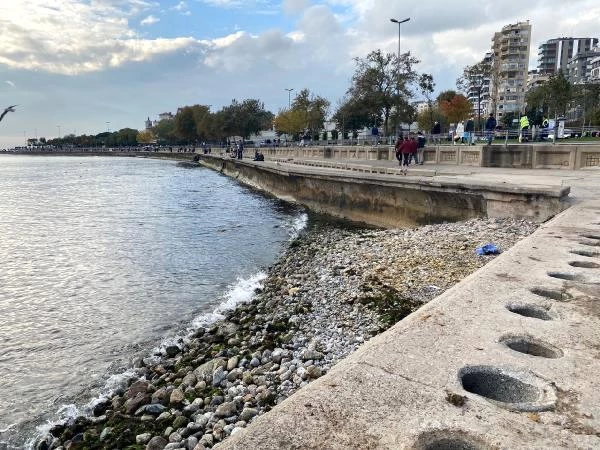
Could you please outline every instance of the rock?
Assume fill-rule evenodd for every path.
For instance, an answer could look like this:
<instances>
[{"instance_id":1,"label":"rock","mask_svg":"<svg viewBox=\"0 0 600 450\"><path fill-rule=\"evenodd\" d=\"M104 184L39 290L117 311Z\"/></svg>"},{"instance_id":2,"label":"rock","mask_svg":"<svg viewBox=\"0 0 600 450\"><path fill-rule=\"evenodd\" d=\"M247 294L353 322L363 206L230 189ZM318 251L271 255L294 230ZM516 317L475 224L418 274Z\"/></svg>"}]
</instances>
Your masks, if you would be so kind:
<instances>
[{"instance_id":1,"label":"rock","mask_svg":"<svg viewBox=\"0 0 600 450\"><path fill-rule=\"evenodd\" d=\"M152 394L151 401L153 403L159 403L165 405L167 405L169 401L169 392L165 387L161 387L163 388L160 388Z\"/></svg>"},{"instance_id":2,"label":"rock","mask_svg":"<svg viewBox=\"0 0 600 450\"><path fill-rule=\"evenodd\" d=\"M253 408L244 408L241 413L239 417L239 420L241 420L245 422L249 422L252 418L258 415L258 410Z\"/></svg>"},{"instance_id":3,"label":"rock","mask_svg":"<svg viewBox=\"0 0 600 450\"><path fill-rule=\"evenodd\" d=\"M230 358L227 363L227 371L230 371L237 367L239 360L238 356L234 356Z\"/></svg>"},{"instance_id":4,"label":"rock","mask_svg":"<svg viewBox=\"0 0 600 450\"><path fill-rule=\"evenodd\" d=\"M189 419L185 416L181 415L181 416L176 417L172 425L175 430L185 427L189 423Z\"/></svg>"},{"instance_id":5,"label":"rock","mask_svg":"<svg viewBox=\"0 0 600 450\"><path fill-rule=\"evenodd\" d=\"M135 397L139 393L144 393L148 392L149 383L144 380L138 380L131 385L126 391L122 397L126 400Z\"/></svg>"},{"instance_id":6,"label":"rock","mask_svg":"<svg viewBox=\"0 0 600 450\"><path fill-rule=\"evenodd\" d=\"M136 436L136 443L139 444L146 444L151 440L152 436L152 434L150 433L144 433Z\"/></svg>"},{"instance_id":7,"label":"rock","mask_svg":"<svg viewBox=\"0 0 600 450\"><path fill-rule=\"evenodd\" d=\"M323 359L323 355L322 353L315 350L305 349L302 354L302 358L304 361L313 360L318 360Z\"/></svg>"},{"instance_id":8,"label":"rock","mask_svg":"<svg viewBox=\"0 0 600 450\"><path fill-rule=\"evenodd\" d=\"M171 393L169 401L170 404L176 406L181 405L185 399L184 393L179 389L176 389Z\"/></svg>"},{"instance_id":9,"label":"rock","mask_svg":"<svg viewBox=\"0 0 600 450\"><path fill-rule=\"evenodd\" d=\"M193 372L196 377L198 381L203 380L208 383L212 382L213 374L217 367L226 367L226 363L222 358L217 358L203 364L195 369Z\"/></svg>"},{"instance_id":10,"label":"rock","mask_svg":"<svg viewBox=\"0 0 600 450\"><path fill-rule=\"evenodd\" d=\"M197 382L196 375L193 373L188 373L183 379L181 385L184 386L195 386Z\"/></svg>"},{"instance_id":11,"label":"rock","mask_svg":"<svg viewBox=\"0 0 600 450\"><path fill-rule=\"evenodd\" d=\"M135 413L135 415L148 414L155 416L159 416L161 414L166 411L166 407L161 404L148 404L150 405L145 405L138 409Z\"/></svg>"},{"instance_id":12,"label":"rock","mask_svg":"<svg viewBox=\"0 0 600 450\"><path fill-rule=\"evenodd\" d=\"M237 406L235 402L227 402L218 406L215 412L215 416L222 418L229 417L235 415L237 412Z\"/></svg>"},{"instance_id":13,"label":"rock","mask_svg":"<svg viewBox=\"0 0 600 450\"><path fill-rule=\"evenodd\" d=\"M227 375L227 373L222 369L224 368L220 366L215 369L215 370L213 374L212 381L212 385L216 387L220 385L222 381L226 379Z\"/></svg>"},{"instance_id":14,"label":"rock","mask_svg":"<svg viewBox=\"0 0 600 450\"><path fill-rule=\"evenodd\" d=\"M168 443L168 441L164 438L160 436L153 436L147 444L145 448L145 450L163 450L164 448Z\"/></svg>"},{"instance_id":15,"label":"rock","mask_svg":"<svg viewBox=\"0 0 600 450\"><path fill-rule=\"evenodd\" d=\"M243 369L237 367L233 369L228 373L227 378L228 381L233 382L241 377L243 373Z\"/></svg>"},{"instance_id":16,"label":"rock","mask_svg":"<svg viewBox=\"0 0 600 450\"><path fill-rule=\"evenodd\" d=\"M126 414L131 414L139 409L142 405L150 403L151 399L151 395L140 392L138 392L134 397L129 399L124 403L123 407Z\"/></svg>"},{"instance_id":17,"label":"rock","mask_svg":"<svg viewBox=\"0 0 600 450\"><path fill-rule=\"evenodd\" d=\"M178 443L182 440L182 436L177 432L174 432L169 435L169 443Z\"/></svg>"},{"instance_id":18,"label":"rock","mask_svg":"<svg viewBox=\"0 0 600 450\"><path fill-rule=\"evenodd\" d=\"M260 360L256 357L255 357L250 361L250 365L253 367L258 367L260 364Z\"/></svg>"},{"instance_id":19,"label":"rock","mask_svg":"<svg viewBox=\"0 0 600 450\"><path fill-rule=\"evenodd\" d=\"M306 369L306 374L308 378L313 379L319 378L322 374L322 371L320 367L313 365L312 365L307 368Z\"/></svg>"},{"instance_id":20,"label":"rock","mask_svg":"<svg viewBox=\"0 0 600 450\"><path fill-rule=\"evenodd\" d=\"M165 351L168 357L174 357L182 350L176 345L168 345L165 349Z\"/></svg>"},{"instance_id":21,"label":"rock","mask_svg":"<svg viewBox=\"0 0 600 450\"><path fill-rule=\"evenodd\" d=\"M198 443L198 439L196 437L192 436L188 438L186 444L186 449L189 450L194 450Z\"/></svg>"},{"instance_id":22,"label":"rock","mask_svg":"<svg viewBox=\"0 0 600 450\"><path fill-rule=\"evenodd\" d=\"M115 430L111 427L105 427L102 431L99 437L99 441L102 442L113 435L113 430Z\"/></svg>"}]
</instances>

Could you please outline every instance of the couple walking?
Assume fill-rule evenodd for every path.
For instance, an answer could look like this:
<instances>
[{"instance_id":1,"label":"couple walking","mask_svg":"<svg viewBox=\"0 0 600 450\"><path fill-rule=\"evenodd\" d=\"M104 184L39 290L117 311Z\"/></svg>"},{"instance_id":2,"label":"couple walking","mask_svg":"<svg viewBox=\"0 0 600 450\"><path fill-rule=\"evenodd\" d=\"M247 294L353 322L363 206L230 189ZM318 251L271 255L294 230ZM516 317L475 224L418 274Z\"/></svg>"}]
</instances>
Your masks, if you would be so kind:
<instances>
[{"instance_id":1,"label":"couple walking","mask_svg":"<svg viewBox=\"0 0 600 450\"><path fill-rule=\"evenodd\" d=\"M418 156L419 150L423 149L425 145L425 138L420 131L417 140L414 135L412 138L406 137L404 139L398 138L395 145L395 152L403 173L405 175L412 159L414 158L415 164L423 164L423 157L421 154L421 163L419 163L419 158Z\"/></svg>"}]
</instances>

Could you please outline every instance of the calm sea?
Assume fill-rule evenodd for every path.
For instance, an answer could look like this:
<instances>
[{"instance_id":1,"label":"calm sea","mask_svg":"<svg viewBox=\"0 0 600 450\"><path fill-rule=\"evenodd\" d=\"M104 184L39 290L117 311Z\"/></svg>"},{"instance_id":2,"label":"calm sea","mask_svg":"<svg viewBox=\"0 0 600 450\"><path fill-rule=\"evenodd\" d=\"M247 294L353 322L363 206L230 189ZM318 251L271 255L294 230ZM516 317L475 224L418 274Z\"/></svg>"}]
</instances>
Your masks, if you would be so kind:
<instances>
[{"instance_id":1,"label":"calm sea","mask_svg":"<svg viewBox=\"0 0 600 450\"><path fill-rule=\"evenodd\" d=\"M210 318L219 305L247 300L264 275L264 268L273 263L287 241L305 225L306 213L251 191L209 169L185 167L175 162L135 158L1 156L0 161L0 370L0 447L22 448L45 424L82 410L83 405L116 383L137 357L148 356L163 343Z\"/></svg>"}]
</instances>

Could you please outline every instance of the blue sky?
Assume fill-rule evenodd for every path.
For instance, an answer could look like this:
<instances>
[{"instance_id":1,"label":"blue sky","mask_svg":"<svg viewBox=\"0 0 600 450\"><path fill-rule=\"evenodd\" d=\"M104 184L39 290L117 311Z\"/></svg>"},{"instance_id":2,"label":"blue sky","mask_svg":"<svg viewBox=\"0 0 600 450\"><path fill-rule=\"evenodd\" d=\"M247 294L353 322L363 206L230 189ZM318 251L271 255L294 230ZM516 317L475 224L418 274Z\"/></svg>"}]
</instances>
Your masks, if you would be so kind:
<instances>
[{"instance_id":1,"label":"blue sky","mask_svg":"<svg viewBox=\"0 0 600 450\"><path fill-rule=\"evenodd\" d=\"M536 64L538 46L542 41L559 36L600 37L600 6L596 0L546 1L530 0L524 13L517 2L504 0L489 1L469 0L440 2L436 0L190 0L179 1L126 0L3 0L0 4L0 108L19 103L15 113L9 113L0 124L0 148L22 145L27 137L54 137L70 133L96 133L128 127L141 129L146 118L156 119L159 113L198 103L208 105L215 111L237 99L257 98L275 114L287 105L289 87L296 92L304 88L330 100L332 113L345 94L355 67L353 58L366 56L372 50L397 51L399 28L388 19L410 17L411 21L402 25L402 51L409 51L421 61L416 70L433 74L438 91L455 87L455 81L464 66L480 60L489 49L493 33L506 24L529 19L533 27L531 64Z\"/></svg>"}]
</instances>

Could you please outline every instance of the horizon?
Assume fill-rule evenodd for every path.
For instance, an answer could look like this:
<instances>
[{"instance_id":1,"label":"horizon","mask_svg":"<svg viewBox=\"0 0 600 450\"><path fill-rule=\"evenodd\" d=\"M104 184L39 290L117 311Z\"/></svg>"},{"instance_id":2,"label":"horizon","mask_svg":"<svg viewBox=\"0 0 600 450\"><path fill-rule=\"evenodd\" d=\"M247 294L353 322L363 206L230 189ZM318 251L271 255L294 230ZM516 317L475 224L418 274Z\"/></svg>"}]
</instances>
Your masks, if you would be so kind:
<instances>
[{"instance_id":1,"label":"horizon","mask_svg":"<svg viewBox=\"0 0 600 450\"><path fill-rule=\"evenodd\" d=\"M13 0L11 6L0 6L0 28L6 40L0 52L0 87L2 94L1 110L12 104L19 105L0 122L0 149L23 145L28 138L53 138L70 134L95 134L127 128L142 130L147 117L154 121L161 112L175 112L181 105L208 104L214 113L233 100L258 99L274 114L288 106L288 88L293 96L304 88L331 101L330 113L334 112L349 86L355 67L354 58L362 58L375 49L394 54L398 52L398 25L390 22L391 18L411 20L401 25L401 50L410 52L422 62L415 67L418 72L432 73L437 92L456 88L455 82L465 66L476 63L490 50L493 34L507 24L529 20L533 30L528 70L537 69L537 49L542 42L564 36L599 37L600 9L595 1L551 2L534 0L528 5L527 18L508 1L480 2L472 0L443 4L431 0L403 2L390 7L382 0L367 2L360 0L283 0L191 0L187 1L111 0Z\"/></svg>"}]
</instances>

